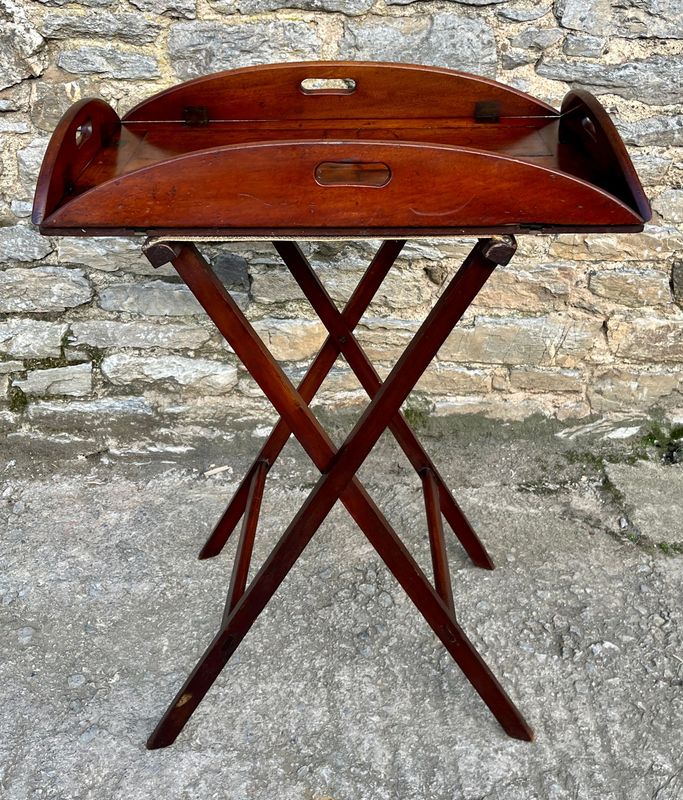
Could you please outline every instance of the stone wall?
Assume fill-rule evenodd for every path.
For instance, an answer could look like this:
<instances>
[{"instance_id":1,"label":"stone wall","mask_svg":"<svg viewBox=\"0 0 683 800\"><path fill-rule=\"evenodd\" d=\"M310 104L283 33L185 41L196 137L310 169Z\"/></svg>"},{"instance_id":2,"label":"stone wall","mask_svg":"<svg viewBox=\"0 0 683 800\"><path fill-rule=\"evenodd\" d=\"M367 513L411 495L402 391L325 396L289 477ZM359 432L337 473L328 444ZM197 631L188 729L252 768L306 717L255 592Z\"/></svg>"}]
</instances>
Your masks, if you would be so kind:
<instances>
[{"instance_id":1,"label":"stone wall","mask_svg":"<svg viewBox=\"0 0 683 800\"><path fill-rule=\"evenodd\" d=\"M598 412L683 407L683 170L683 7L680 0L565 0L532 2L475 0L425 2L404 0L53 0L0 0L0 413L3 426L28 431L65 425L69 419L110 419L120 414L152 420L179 413L187 420L212 419L219 413L268 413L253 384L169 268L153 271L139 255L139 244L123 239L43 239L30 227L29 216L36 175L50 133L63 111L82 96L102 96L121 113L159 89L210 71L271 61L338 58L409 61L454 67L490 76L558 105L571 84L596 92L616 119L653 203L654 219L642 235L521 237L519 253L510 266L499 269L420 385L414 404L438 414L480 410L499 417L519 417L539 412L564 418ZM299 376L323 339L323 331L270 246L224 246L211 249L212 263L293 377ZM410 243L360 328L362 343L385 370L391 365L467 249L467 242ZM346 299L372 252L372 243L337 245L322 243L306 247L336 300ZM341 363L326 383L319 402L338 405L358 403L363 393Z\"/></svg>"}]
</instances>

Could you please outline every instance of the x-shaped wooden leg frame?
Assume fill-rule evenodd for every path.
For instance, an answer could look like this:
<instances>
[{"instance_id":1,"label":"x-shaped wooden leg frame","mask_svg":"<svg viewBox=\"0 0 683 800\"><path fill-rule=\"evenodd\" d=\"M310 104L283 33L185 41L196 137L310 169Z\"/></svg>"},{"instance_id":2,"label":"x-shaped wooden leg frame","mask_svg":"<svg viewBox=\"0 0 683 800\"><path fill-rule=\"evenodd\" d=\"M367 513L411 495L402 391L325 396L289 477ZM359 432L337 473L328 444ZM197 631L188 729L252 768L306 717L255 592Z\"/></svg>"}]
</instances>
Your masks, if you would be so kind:
<instances>
[{"instance_id":1,"label":"x-shaped wooden leg frame","mask_svg":"<svg viewBox=\"0 0 683 800\"><path fill-rule=\"evenodd\" d=\"M296 390L194 245L187 243L153 243L145 252L154 266L170 261L282 417L280 439L293 433L321 473L321 477L249 585L247 581L250 558L267 469L272 461L259 457L245 480L244 519L221 627L147 742L149 748L163 747L172 743L335 503L339 498L509 736L530 741L534 734L456 621L441 522L441 511L446 507L453 513L447 489L398 409L497 264L507 264L516 249L511 236L478 241L383 384L351 333L372 296L358 298L360 284L343 313L339 313L298 248L285 242L275 245L331 334L318 357L327 352L319 374L303 379L310 382L306 392ZM422 477L436 586L431 584L355 475L388 425ZM321 380L340 350L373 399L341 447L337 450L308 406ZM453 500L456 510L451 524L474 559L490 569L493 565ZM400 244L385 243L370 267L378 264L375 279L390 267L400 250ZM231 521L221 534L210 539L202 554L206 556L221 548Z\"/></svg>"},{"instance_id":2,"label":"x-shaped wooden leg frame","mask_svg":"<svg viewBox=\"0 0 683 800\"><path fill-rule=\"evenodd\" d=\"M275 242L274 245L325 325L331 333L296 390L309 404L342 351L371 399L381 384L374 370L355 342L351 345L353 353L347 352L344 346L403 248L405 241L384 241L340 315L297 245L291 242ZM453 497L445 482L408 425L400 411L390 425L391 430L412 465L420 475L430 472L436 485L442 512L475 565L489 569L494 569L494 563ZM207 559L219 554L248 507L247 498L255 471L265 463L266 471L271 467L289 438L291 431L284 420L280 419L268 438L200 553L200 559ZM329 314L341 317L338 323L328 323ZM324 319L318 304L328 307ZM316 305L311 290L318 299Z\"/></svg>"}]
</instances>

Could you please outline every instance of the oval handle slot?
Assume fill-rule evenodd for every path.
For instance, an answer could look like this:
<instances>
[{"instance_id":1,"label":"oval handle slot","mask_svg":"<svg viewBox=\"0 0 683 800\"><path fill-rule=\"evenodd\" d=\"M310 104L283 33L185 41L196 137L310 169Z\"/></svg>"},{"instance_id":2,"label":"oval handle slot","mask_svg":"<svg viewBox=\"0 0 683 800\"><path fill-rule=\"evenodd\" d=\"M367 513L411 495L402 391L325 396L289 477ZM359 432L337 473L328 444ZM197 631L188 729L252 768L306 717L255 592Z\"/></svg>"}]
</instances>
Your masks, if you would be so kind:
<instances>
[{"instance_id":1,"label":"oval handle slot","mask_svg":"<svg viewBox=\"0 0 683 800\"><path fill-rule=\"evenodd\" d=\"M380 188L388 184L391 178L391 170L386 164L379 162L322 162L315 168L315 179L321 186L351 186Z\"/></svg>"},{"instance_id":2,"label":"oval handle slot","mask_svg":"<svg viewBox=\"0 0 683 800\"><path fill-rule=\"evenodd\" d=\"M592 119L587 116L581 120L582 127L593 141L593 142L597 142L597 133L595 125Z\"/></svg>"},{"instance_id":3,"label":"oval handle slot","mask_svg":"<svg viewBox=\"0 0 683 800\"><path fill-rule=\"evenodd\" d=\"M306 78L301 81L300 86L301 91L305 94L314 95L341 95L352 94L356 89L356 80L349 78Z\"/></svg>"},{"instance_id":4,"label":"oval handle slot","mask_svg":"<svg viewBox=\"0 0 683 800\"><path fill-rule=\"evenodd\" d=\"M75 131L75 142L77 147L79 147L91 137L93 130L92 120L88 118L77 127Z\"/></svg>"}]
</instances>

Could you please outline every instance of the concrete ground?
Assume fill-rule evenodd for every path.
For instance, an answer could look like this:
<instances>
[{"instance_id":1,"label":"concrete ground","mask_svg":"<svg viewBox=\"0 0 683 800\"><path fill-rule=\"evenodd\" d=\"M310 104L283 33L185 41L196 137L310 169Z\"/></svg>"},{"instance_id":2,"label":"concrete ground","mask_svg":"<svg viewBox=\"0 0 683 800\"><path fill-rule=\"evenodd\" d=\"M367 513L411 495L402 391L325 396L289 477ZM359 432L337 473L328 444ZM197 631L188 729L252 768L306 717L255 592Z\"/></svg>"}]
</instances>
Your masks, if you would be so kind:
<instances>
[{"instance_id":1,"label":"concrete ground","mask_svg":"<svg viewBox=\"0 0 683 800\"><path fill-rule=\"evenodd\" d=\"M43 798L103 800L183 799L272 800L680 800L683 796L683 490L683 468L665 431L644 441L648 422L621 420L559 430L549 423L505 424L465 418L420 433L498 565L493 573L472 567L451 535L448 540L458 619L536 731L534 744L508 739L340 505L334 510L172 748L149 752L143 743L219 625L235 541L217 559L200 563L195 556L263 438L265 427L246 427L213 440L175 436L176 445L153 446L153 433L139 446L90 452L13 435L1 469L0 612L0 795L8 800ZM362 474L366 485L425 569L430 563L419 482L391 441L383 439ZM254 560L262 560L313 484L316 475L297 446L290 444L268 481Z\"/></svg>"}]
</instances>

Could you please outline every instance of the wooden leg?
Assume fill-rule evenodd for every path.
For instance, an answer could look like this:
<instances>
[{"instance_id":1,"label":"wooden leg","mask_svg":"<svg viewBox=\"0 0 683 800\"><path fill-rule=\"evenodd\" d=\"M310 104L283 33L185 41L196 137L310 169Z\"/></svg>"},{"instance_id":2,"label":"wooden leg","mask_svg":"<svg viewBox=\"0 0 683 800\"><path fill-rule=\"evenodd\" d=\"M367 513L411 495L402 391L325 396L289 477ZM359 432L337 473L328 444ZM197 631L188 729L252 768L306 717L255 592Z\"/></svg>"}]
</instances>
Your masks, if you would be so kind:
<instances>
[{"instance_id":1,"label":"wooden leg","mask_svg":"<svg viewBox=\"0 0 683 800\"><path fill-rule=\"evenodd\" d=\"M210 535L199 555L200 559L207 559L218 555L244 513L252 476L257 464L264 461L273 464L290 436L291 432L285 420L280 419L260 451L221 518ZM343 314L345 320L352 329L356 326L403 248L405 241L391 241L383 242L348 302ZM297 389L306 403L310 403L339 355L339 348L331 336L326 340Z\"/></svg>"},{"instance_id":2,"label":"wooden leg","mask_svg":"<svg viewBox=\"0 0 683 800\"><path fill-rule=\"evenodd\" d=\"M376 395L382 385L381 379L360 346L353 333L353 326L347 323L296 243L290 242L274 242L275 247L305 295L336 342L338 347L371 399ZM389 428L408 459L418 474L429 471L437 487L442 507L452 529L475 565L489 569L495 568L493 561L450 492L449 488L410 427L403 414L399 411L389 424Z\"/></svg>"},{"instance_id":3,"label":"wooden leg","mask_svg":"<svg viewBox=\"0 0 683 800\"><path fill-rule=\"evenodd\" d=\"M342 501L506 731L517 738L530 739L532 734L524 719L464 635L452 615L354 475L446 337L498 263L506 263L515 248L504 240L483 240L475 246L340 449L335 448L301 396L296 391L216 277L192 245L181 246L172 263L323 474L261 569L229 614L223 626L149 739L148 747L164 747L174 740L221 670L338 499Z\"/></svg>"},{"instance_id":4,"label":"wooden leg","mask_svg":"<svg viewBox=\"0 0 683 800\"><path fill-rule=\"evenodd\" d=\"M438 594L455 617L455 611L446 547L443 533L442 518L437 485L432 472L427 469L421 473L428 530L433 568L435 588Z\"/></svg>"},{"instance_id":5,"label":"wooden leg","mask_svg":"<svg viewBox=\"0 0 683 800\"><path fill-rule=\"evenodd\" d=\"M247 583L250 563L263 494L268 465L266 461L260 461L253 473L242 528L238 545L229 589L226 601L223 620L225 621L232 610L243 594Z\"/></svg>"}]
</instances>

